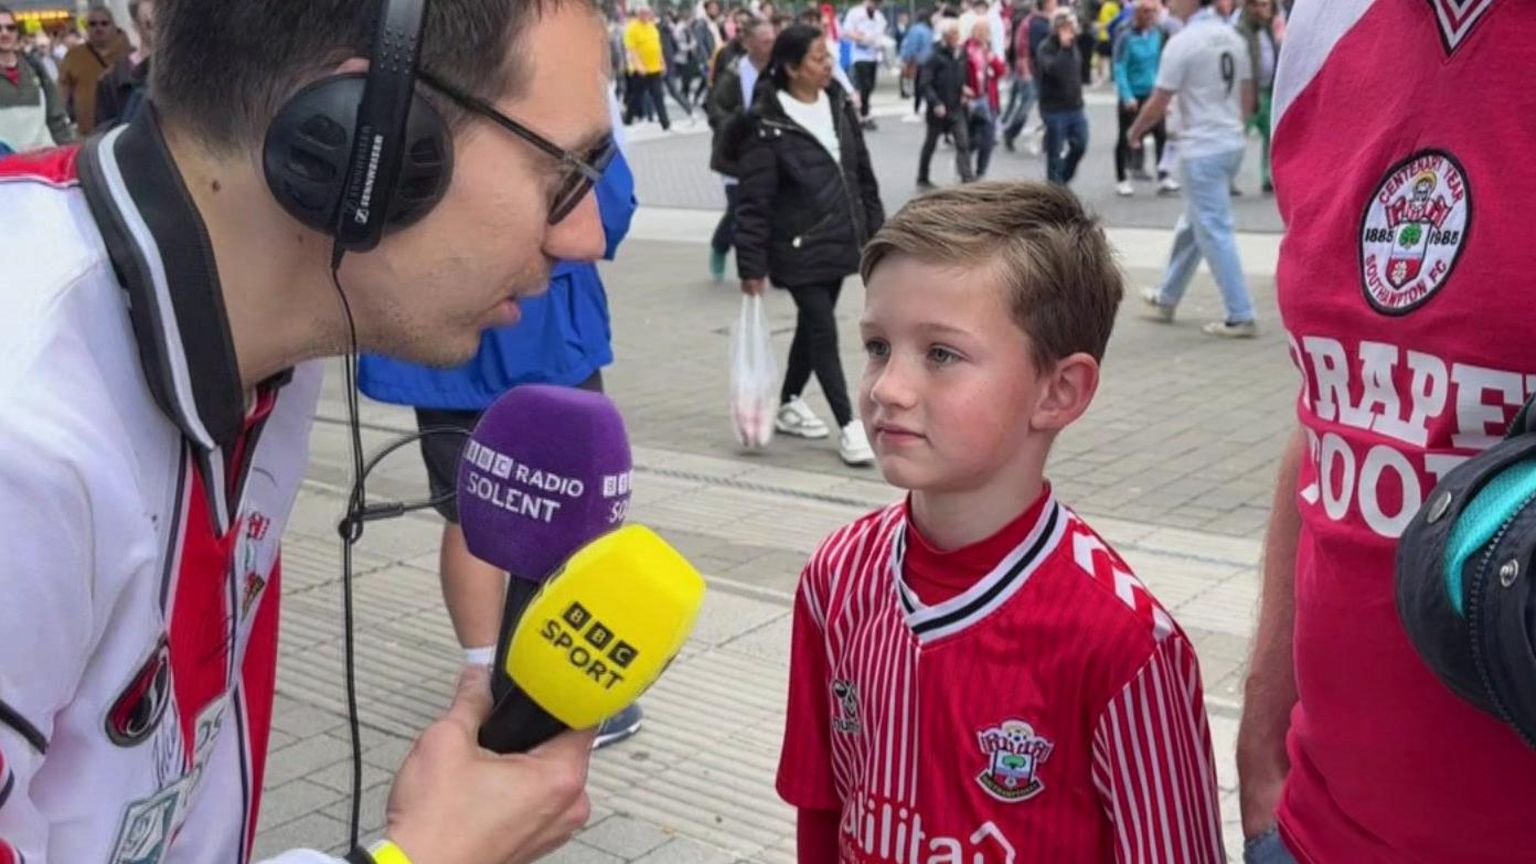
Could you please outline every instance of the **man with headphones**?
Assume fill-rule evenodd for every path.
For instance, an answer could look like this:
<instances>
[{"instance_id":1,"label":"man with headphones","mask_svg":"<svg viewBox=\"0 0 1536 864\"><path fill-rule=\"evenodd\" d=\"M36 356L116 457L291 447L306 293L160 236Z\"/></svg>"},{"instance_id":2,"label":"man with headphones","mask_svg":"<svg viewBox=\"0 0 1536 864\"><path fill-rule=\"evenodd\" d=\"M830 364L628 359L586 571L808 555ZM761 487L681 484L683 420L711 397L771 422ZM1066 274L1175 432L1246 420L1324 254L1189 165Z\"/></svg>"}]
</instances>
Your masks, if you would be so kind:
<instances>
[{"instance_id":1,"label":"man with headphones","mask_svg":"<svg viewBox=\"0 0 1536 864\"><path fill-rule=\"evenodd\" d=\"M136 119L82 145L0 161L0 211L16 214L0 312L0 622L0 862L143 862L247 864L254 836L273 702L281 576L277 547L302 477L324 356L371 350L425 363L459 363L476 352L480 331L517 320L519 299L542 292L553 260L592 260L604 251L603 229L589 189L613 155L602 26L588 0L162 0L149 100ZM592 733L570 732L527 754L500 757L476 747L476 729L490 708L484 673L467 673L446 716L424 732L394 778L384 839L348 853L347 862L455 864L526 862L562 843L586 818L585 778ZM338 861L315 851L282 853L279 864Z\"/></svg>"}]
</instances>

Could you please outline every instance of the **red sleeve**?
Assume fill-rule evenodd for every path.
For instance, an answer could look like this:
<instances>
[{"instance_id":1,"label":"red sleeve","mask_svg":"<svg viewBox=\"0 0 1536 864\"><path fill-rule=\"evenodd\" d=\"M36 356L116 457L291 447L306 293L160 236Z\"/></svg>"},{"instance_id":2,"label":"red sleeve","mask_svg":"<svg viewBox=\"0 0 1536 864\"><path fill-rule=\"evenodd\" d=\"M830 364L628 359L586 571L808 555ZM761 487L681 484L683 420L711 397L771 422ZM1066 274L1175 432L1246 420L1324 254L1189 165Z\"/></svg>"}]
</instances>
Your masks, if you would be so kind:
<instances>
[{"instance_id":1,"label":"red sleeve","mask_svg":"<svg viewBox=\"0 0 1536 864\"><path fill-rule=\"evenodd\" d=\"M841 806L832 777L830 738L829 672L823 630L824 618L812 588L812 566L808 565L802 576L794 608L791 663L784 738L777 778L777 792L787 803L803 809L840 811Z\"/></svg>"},{"instance_id":2,"label":"red sleeve","mask_svg":"<svg viewBox=\"0 0 1536 864\"><path fill-rule=\"evenodd\" d=\"M1190 643L1178 632L1158 642L1147 662L1104 708L1096 724L1093 745L1093 780L1106 814L1113 825L1117 864L1148 864L1170 862L1185 864L1215 864L1226 860L1222 844L1214 763L1197 659Z\"/></svg>"},{"instance_id":3,"label":"red sleeve","mask_svg":"<svg viewBox=\"0 0 1536 864\"><path fill-rule=\"evenodd\" d=\"M838 838L840 815L837 811L825 810L799 809L797 819L797 864L838 864L839 851Z\"/></svg>"}]
</instances>

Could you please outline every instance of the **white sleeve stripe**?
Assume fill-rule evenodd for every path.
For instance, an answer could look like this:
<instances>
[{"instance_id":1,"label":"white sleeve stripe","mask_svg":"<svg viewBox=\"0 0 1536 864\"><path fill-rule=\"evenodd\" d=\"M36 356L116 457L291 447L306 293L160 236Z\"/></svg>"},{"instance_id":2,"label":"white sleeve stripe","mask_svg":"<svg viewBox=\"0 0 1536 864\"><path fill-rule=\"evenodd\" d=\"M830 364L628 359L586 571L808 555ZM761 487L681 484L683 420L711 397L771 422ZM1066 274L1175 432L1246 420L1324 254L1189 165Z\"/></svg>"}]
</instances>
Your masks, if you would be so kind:
<instances>
[{"instance_id":1,"label":"white sleeve stripe","mask_svg":"<svg viewBox=\"0 0 1536 864\"><path fill-rule=\"evenodd\" d=\"M1185 829L1185 800L1191 791L1187 786L1187 772L1178 772L1178 776L1170 776L1168 780L1174 809L1174 827L1177 831L1179 849L1189 848L1188 835ZM1166 658L1159 652L1150 668L1153 697L1158 725L1165 730L1172 728L1164 696L1163 677L1165 670ZM1168 823L1168 808L1160 808L1161 827L1164 833L1164 847L1172 856L1173 832ZM1174 757L1181 765L1187 758L1187 752L1177 752ZM1183 751L1182 741L1174 738L1171 742L1179 751ZM1147 702L1147 692L1144 688L1141 693L1143 702Z\"/></svg>"},{"instance_id":2,"label":"white sleeve stripe","mask_svg":"<svg viewBox=\"0 0 1536 864\"><path fill-rule=\"evenodd\" d=\"M1109 703L1099 719L1093 741L1095 786L1106 799L1100 803L1113 820L1119 864L1221 862L1224 856L1209 734L1200 694L1198 662L1186 640L1174 637L1159 645L1140 672Z\"/></svg>"},{"instance_id":3,"label":"white sleeve stripe","mask_svg":"<svg viewBox=\"0 0 1536 864\"><path fill-rule=\"evenodd\" d=\"M1287 36L1283 50L1279 55L1274 83L1271 127L1278 132L1285 113L1293 102L1318 74L1334 47L1367 12L1375 0L1298 0L1287 23Z\"/></svg>"}]
</instances>

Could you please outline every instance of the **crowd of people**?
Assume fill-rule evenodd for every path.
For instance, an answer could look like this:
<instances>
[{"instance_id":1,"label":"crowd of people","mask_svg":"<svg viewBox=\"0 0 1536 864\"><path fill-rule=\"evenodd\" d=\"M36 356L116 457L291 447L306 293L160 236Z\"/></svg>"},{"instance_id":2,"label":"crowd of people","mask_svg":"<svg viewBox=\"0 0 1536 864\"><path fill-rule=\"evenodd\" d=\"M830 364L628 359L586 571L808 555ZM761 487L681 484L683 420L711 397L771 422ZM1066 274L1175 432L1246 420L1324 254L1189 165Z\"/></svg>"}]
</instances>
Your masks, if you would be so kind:
<instances>
[{"instance_id":1,"label":"crowd of people","mask_svg":"<svg viewBox=\"0 0 1536 864\"><path fill-rule=\"evenodd\" d=\"M128 7L133 26L133 38L119 26L107 6L92 8L84 17L84 32L68 23L51 31L39 28L34 32L23 32L22 20L12 9L0 3L0 154L65 144L132 118L139 108L148 78L150 57L154 46L154 0L135 0Z\"/></svg>"}]
</instances>

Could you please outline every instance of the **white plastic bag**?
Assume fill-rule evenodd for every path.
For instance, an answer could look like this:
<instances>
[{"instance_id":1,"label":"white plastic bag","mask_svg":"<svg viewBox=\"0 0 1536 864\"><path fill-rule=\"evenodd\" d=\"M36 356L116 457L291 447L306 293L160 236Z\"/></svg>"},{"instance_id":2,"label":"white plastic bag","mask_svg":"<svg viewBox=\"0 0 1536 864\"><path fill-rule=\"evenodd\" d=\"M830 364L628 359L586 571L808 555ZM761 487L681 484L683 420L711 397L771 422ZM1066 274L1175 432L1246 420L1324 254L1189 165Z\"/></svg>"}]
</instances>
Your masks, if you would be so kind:
<instances>
[{"instance_id":1,"label":"white plastic bag","mask_svg":"<svg viewBox=\"0 0 1536 864\"><path fill-rule=\"evenodd\" d=\"M772 438L777 407L778 370L772 347L761 295L744 295L738 319L731 332L730 343L731 376L730 381L731 415L738 442L745 447L758 448L766 446Z\"/></svg>"}]
</instances>

